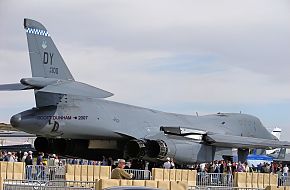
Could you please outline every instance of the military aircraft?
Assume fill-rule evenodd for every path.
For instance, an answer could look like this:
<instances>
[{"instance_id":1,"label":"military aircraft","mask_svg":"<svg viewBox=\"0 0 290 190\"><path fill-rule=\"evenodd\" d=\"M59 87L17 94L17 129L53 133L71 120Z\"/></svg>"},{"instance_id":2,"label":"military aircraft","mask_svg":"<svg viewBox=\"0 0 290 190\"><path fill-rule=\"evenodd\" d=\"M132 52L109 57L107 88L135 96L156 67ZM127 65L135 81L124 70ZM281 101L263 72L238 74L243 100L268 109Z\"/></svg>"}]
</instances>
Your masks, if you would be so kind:
<instances>
[{"instance_id":1,"label":"military aircraft","mask_svg":"<svg viewBox=\"0 0 290 190\"><path fill-rule=\"evenodd\" d=\"M36 150L51 153L95 159L103 155L109 155L114 157L137 158L152 161L164 160L167 156L173 159L178 163L208 162L226 156L232 156L232 148L237 148L239 160L246 160L249 148L290 147L290 142L278 141L262 124L258 118L250 115L238 113L220 113L209 115L199 116L168 113L106 100L113 93L79 82L75 81L46 28L39 22L29 19L24 19L24 27L26 31L32 74L32 78L21 78L20 83L0 85L0 90L26 90L33 89L35 94L36 107L22 112L12 116L10 121L12 126L27 133L36 134L35 146Z\"/></svg>"}]
</instances>

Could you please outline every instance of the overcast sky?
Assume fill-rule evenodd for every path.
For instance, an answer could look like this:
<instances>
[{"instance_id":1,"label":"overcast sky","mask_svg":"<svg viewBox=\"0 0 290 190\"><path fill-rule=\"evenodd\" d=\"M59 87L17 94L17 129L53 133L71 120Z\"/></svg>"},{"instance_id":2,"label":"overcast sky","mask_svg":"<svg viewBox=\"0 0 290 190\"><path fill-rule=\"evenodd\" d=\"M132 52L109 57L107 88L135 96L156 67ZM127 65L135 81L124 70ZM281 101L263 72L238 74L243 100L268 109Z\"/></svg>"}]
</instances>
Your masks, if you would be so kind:
<instances>
[{"instance_id":1,"label":"overcast sky","mask_svg":"<svg viewBox=\"0 0 290 190\"><path fill-rule=\"evenodd\" d=\"M263 124L270 130L276 126L282 128L282 140L290 140L290 105L290 1L286 0L190 0L186 1L178 0L151 1L147 0L102 0L80 1L0 0L0 63L1 67L0 82L5 83L17 82L22 78L31 76L25 30L23 28L23 18L29 18L37 20L45 25L76 80L90 84L111 92L115 94L110 100L171 112L200 115L221 112L240 112L254 115L260 118ZM0 92L0 122L8 123L11 115L35 106L33 91Z\"/></svg>"}]
</instances>

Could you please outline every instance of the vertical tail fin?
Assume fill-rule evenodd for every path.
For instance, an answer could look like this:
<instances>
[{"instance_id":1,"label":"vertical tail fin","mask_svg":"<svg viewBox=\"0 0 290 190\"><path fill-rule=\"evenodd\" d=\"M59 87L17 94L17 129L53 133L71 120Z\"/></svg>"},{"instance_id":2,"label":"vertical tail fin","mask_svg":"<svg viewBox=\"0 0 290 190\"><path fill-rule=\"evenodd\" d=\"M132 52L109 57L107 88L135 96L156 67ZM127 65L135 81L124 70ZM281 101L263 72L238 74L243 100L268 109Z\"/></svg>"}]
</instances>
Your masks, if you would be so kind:
<instances>
[{"instance_id":1,"label":"vertical tail fin","mask_svg":"<svg viewBox=\"0 0 290 190\"><path fill-rule=\"evenodd\" d=\"M280 139L280 138L282 130L280 128L276 127L272 130L271 134L275 136L279 141Z\"/></svg>"},{"instance_id":2,"label":"vertical tail fin","mask_svg":"<svg viewBox=\"0 0 290 190\"><path fill-rule=\"evenodd\" d=\"M33 77L37 77L54 78L66 80L75 80L66 65L63 59L55 45L53 41L45 27L40 23L36 21L29 19L24 19L24 27L26 30L28 45L32 74Z\"/></svg>"}]
</instances>

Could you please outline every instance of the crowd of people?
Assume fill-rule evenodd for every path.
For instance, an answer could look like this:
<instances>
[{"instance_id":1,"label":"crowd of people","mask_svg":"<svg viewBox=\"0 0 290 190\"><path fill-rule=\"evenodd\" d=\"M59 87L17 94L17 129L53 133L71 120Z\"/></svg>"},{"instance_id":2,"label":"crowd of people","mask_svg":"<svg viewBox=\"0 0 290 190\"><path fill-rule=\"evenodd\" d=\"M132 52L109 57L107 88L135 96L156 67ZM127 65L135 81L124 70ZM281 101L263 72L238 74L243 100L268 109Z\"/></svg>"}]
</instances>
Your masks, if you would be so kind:
<instances>
[{"instance_id":1,"label":"crowd of people","mask_svg":"<svg viewBox=\"0 0 290 190\"><path fill-rule=\"evenodd\" d=\"M124 164L124 169L137 169L142 170L146 169L150 170L153 168L162 168L171 169L176 168L189 169L193 169L198 171L196 172L211 173L222 173L231 174L235 172L250 172L269 173L273 173L278 174L279 177L284 176L288 176L289 169L287 165L282 165L282 163L273 162L271 163L261 163L256 166L247 164L247 162L242 163L240 162L234 162L221 160L208 163L204 163L189 165L181 165L175 164L172 158L167 157L165 163L148 163L143 160L137 159L130 160ZM33 155L33 151L23 152L12 152L0 151L0 161L15 162L25 162L25 165L42 165L57 166L65 164L61 161L58 158L55 154L49 155L45 159L43 153L38 153L38 155ZM80 159L66 159L66 163L73 164L88 165L94 165L111 166L114 170L120 163L111 157L107 157L103 156L101 161L96 161Z\"/></svg>"},{"instance_id":2,"label":"crowd of people","mask_svg":"<svg viewBox=\"0 0 290 190\"><path fill-rule=\"evenodd\" d=\"M0 161L13 162L21 162L25 163L26 169L25 173L26 177L26 179L32 180L33 179L42 180L46 177L45 172L45 167L48 166L63 166L63 162L58 159L58 158L55 154L49 155L45 158L44 157L44 153L40 152L35 155L34 156L32 151L24 152L18 151L20 152L14 152L0 151ZM49 170L51 178L51 180L55 172L55 168L56 167L52 168ZM33 169L35 165L36 172L34 173L33 174Z\"/></svg>"},{"instance_id":3,"label":"crowd of people","mask_svg":"<svg viewBox=\"0 0 290 190\"><path fill-rule=\"evenodd\" d=\"M191 167L199 172L212 173L224 173L231 174L235 172L249 172L268 173L272 173L286 175L288 176L288 171L289 169L286 164L283 167L282 163L273 162L269 163L266 162L258 164L257 166L251 165L251 166L246 162L240 163L242 162L235 162L220 160L222 161L215 161L208 163L196 164Z\"/></svg>"},{"instance_id":4,"label":"crowd of people","mask_svg":"<svg viewBox=\"0 0 290 190\"><path fill-rule=\"evenodd\" d=\"M248 172L271 173L282 173L282 175L286 175L287 165L282 166L282 163L273 162L271 163L261 163L256 166L252 165L248 165L247 162L242 163L240 162L234 162L221 160L208 163L195 164L191 165L181 165L175 164L172 158L167 157L165 163L148 163L143 160L138 159L128 160L125 165L125 169L138 169L142 170L147 169L151 170L153 167L170 169L175 168L184 168L197 170L198 172L215 173L223 173L244 172ZM32 151L24 152L12 152L0 151L0 161L15 162L25 162L26 165L34 165L32 164L41 165L61 165L62 163L55 154L49 155L44 160L44 154L40 153L34 156ZM119 164L112 157L108 157L103 156L101 161L96 161L81 159L66 159L66 162L70 164L91 165L95 165L110 166L115 167ZM35 162L35 158L37 158Z\"/></svg>"},{"instance_id":5,"label":"crowd of people","mask_svg":"<svg viewBox=\"0 0 290 190\"><path fill-rule=\"evenodd\" d=\"M62 163L55 154L50 155L46 158L44 158L44 153L41 152L34 156L32 151L24 152L20 151L18 152L14 152L0 151L0 161L15 162L24 162L26 166L31 165L42 165L57 166L62 165Z\"/></svg>"}]
</instances>

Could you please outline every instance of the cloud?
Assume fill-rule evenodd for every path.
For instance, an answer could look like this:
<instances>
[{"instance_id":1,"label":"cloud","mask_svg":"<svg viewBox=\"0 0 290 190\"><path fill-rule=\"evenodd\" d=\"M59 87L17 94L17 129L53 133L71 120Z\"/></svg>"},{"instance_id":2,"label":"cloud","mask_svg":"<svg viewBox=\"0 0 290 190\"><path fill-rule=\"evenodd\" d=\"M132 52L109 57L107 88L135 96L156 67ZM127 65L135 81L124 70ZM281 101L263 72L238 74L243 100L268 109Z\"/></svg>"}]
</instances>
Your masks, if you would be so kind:
<instances>
[{"instance_id":1,"label":"cloud","mask_svg":"<svg viewBox=\"0 0 290 190\"><path fill-rule=\"evenodd\" d=\"M219 63L220 59L217 57L209 55L176 55L169 52L139 52L133 54L112 49L91 48L83 49L80 54L71 50L67 50L69 61L74 66L71 68L72 73L76 74L76 78L84 80L88 83L104 88L116 94L113 99L137 103L141 98L143 104L147 101L154 105L160 102L173 104L181 101L200 102L209 103L220 102L230 104L240 103L249 104L260 104L269 103L278 100L289 100L290 94L287 83L276 84L268 75L259 73L241 68Z\"/></svg>"}]
</instances>

